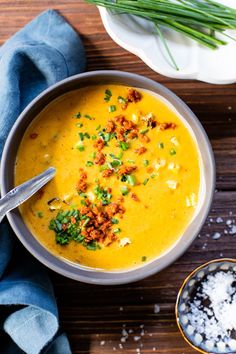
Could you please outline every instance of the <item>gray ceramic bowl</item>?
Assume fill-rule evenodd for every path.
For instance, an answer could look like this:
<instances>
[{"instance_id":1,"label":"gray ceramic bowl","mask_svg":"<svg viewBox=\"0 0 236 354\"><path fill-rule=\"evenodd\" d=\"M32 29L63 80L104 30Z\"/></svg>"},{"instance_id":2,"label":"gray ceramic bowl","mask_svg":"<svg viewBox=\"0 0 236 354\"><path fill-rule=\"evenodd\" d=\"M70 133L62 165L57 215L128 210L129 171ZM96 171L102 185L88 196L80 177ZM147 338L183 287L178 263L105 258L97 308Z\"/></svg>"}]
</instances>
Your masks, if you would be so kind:
<instances>
[{"instance_id":1,"label":"gray ceramic bowl","mask_svg":"<svg viewBox=\"0 0 236 354\"><path fill-rule=\"evenodd\" d=\"M50 268L63 275L73 279L89 283L106 285L127 283L139 280L155 273L166 267L176 260L189 246L198 234L207 216L211 205L215 183L215 170L214 159L210 143L204 130L199 121L190 109L173 93L161 85L147 78L130 73L115 71L95 71L77 75L64 80L46 90L30 103L18 118L11 131L6 142L3 153L1 167L1 179L2 183L1 190L3 196L14 186L14 167L17 151L23 135L29 124L42 109L53 100L59 96L71 90L90 85L99 84L106 84L117 83L140 88L148 90L160 95L172 104L189 126L198 145L202 161L202 187L201 200L198 208L192 221L180 239L163 255L139 268L128 270L112 272L86 269L80 266L61 259L53 255L44 248L30 232L24 223L18 209L14 210L8 214L8 219L17 236L22 243L37 259Z\"/></svg>"}]
</instances>

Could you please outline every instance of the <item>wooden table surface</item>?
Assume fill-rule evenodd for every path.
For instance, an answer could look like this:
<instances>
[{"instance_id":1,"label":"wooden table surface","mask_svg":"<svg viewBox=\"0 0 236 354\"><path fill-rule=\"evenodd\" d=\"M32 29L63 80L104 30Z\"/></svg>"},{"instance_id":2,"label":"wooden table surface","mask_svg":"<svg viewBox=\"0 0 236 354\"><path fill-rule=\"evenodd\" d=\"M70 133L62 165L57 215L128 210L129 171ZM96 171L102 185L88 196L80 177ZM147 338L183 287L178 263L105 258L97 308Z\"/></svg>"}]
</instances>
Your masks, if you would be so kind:
<instances>
[{"instance_id":1,"label":"wooden table surface","mask_svg":"<svg viewBox=\"0 0 236 354\"><path fill-rule=\"evenodd\" d=\"M224 234L224 230L231 230L225 224L227 220L234 220L236 213L236 84L216 86L194 81L180 81L164 77L152 71L139 59L116 45L105 32L97 9L79 0L13 0L0 0L0 45L35 16L47 8L54 8L60 12L80 34L85 45L88 63L87 70L112 69L128 71L147 76L171 89L187 103L199 118L205 128L210 139L215 153L217 172L216 192L212 209L208 219L201 232L201 237L197 238L190 248L180 259L167 269L158 274L136 283L122 286L104 287L95 286L79 283L50 272L59 306L62 329L68 333L73 353L87 354L136 353L140 353L191 354L197 353L187 345L181 337L175 321L174 308L177 292L186 275L197 266L212 259L223 257L236 258L236 235ZM121 341L123 328L131 331L125 344ZM212 237L216 231L222 233L221 239L215 241ZM224 223L215 222L217 217L223 217ZM158 303L161 312L154 311Z\"/></svg>"}]
</instances>

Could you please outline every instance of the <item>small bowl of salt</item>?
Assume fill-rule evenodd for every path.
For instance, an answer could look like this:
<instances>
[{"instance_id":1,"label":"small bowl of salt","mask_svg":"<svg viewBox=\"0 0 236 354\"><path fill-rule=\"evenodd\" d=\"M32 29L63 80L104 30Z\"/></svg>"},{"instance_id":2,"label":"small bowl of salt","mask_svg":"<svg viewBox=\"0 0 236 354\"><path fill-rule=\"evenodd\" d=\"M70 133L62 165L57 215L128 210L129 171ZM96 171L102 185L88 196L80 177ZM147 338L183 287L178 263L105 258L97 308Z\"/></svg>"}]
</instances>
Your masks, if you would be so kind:
<instances>
[{"instance_id":1,"label":"small bowl of salt","mask_svg":"<svg viewBox=\"0 0 236 354\"><path fill-rule=\"evenodd\" d=\"M178 295L176 305L176 317L178 326L185 340L195 349L204 354L231 354L236 353L236 260L232 259L218 259L204 264L193 271L184 281Z\"/></svg>"}]
</instances>

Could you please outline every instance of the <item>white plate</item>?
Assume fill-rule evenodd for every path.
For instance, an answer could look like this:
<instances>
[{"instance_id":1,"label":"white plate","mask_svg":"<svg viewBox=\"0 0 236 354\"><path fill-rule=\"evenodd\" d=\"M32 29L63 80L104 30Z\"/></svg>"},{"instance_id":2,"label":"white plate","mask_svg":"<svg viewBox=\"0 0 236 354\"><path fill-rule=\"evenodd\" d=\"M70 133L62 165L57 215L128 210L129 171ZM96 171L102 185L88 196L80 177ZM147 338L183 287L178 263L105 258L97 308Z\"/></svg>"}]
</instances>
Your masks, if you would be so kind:
<instances>
[{"instance_id":1,"label":"white plate","mask_svg":"<svg viewBox=\"0 0 236 354\"><path fill-rule=\"evenodd\" d=\"M121 14L115 15L104 8L99 7L100 14L105 28L108 33L116 43L139 57L151 68L155 71L163 75L174 78L187 79L195 79L206 82L216 84L228 84L236 82L236 42L224 36L221 37L229 43L225 46L221 46L218 50L211 50L200 45L194 41L168 29L165 30L165 37L172 53L180 69L179 71L173 68L158 36L154 32L154 28L153 24L143 19L129 15ZM236 0L221 0L220 2L232 7L236 8ZM236 38L236 31L227 31L228 34Z\"/></svg>"}]
</instances>

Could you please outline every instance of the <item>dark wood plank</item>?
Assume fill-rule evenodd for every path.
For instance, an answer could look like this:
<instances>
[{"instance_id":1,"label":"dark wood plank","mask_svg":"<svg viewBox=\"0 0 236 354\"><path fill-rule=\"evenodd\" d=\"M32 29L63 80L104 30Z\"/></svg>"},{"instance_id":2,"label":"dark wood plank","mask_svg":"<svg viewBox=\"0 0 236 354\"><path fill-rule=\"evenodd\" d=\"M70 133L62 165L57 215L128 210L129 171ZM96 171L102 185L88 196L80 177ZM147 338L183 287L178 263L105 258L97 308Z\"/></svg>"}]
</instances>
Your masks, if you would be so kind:
<instances>
[{"instance_id":1,"label":"dark wood plank","mask_svg":"<svg viewBox=\"0 0 236 354\"><path fill-rule=\"evenodd\" d=\"M206 261L223 256L228 257L235 257L236 251L235 237L231 235L224 235L217 241L212 239L212 235L217 231L224 232L225 224L207 221L201 233L201 237L196 239L191 248L180 259L167 269L156 275L140 282L123 286L107 287L101 287L82 284L62 277L57 274L50 272L55 287L55 291L58 301L62 326L69 336L74 353L86 354L137 353L139 347L142 353L150 354L155 352L163 354L191 354L196 353L183 341L175 323L174 306L177 292L184 278L192 269ZM0 44L7 40L10 36L43 10L53 8L59 11L81 35L85 45L88 62L87 70L109 69L124 70L144 75L163 84L172 90L188 104L199 118L208 133L215 153L217 169L217 188L220 192L216 193L213 208L208 219L222 216L225 221L236 216L236 85L222 85L216 86L194 81L180 81L164 77L152 71L138 58L116 45L105 32L96 8L86 4L81 0L43 0L39 1L25 0L8 1L0 0ZM124 323L127 328L135 331L123 345L123 349L119 348ZM140 336L141 330L140 325L144 325L145 334L140 341L134 341L134 336ZM154 314L154 304L158 304L162 307L160 313ZM229 212L234 212L232 217Z\"/></svg>"}]
</instances>

